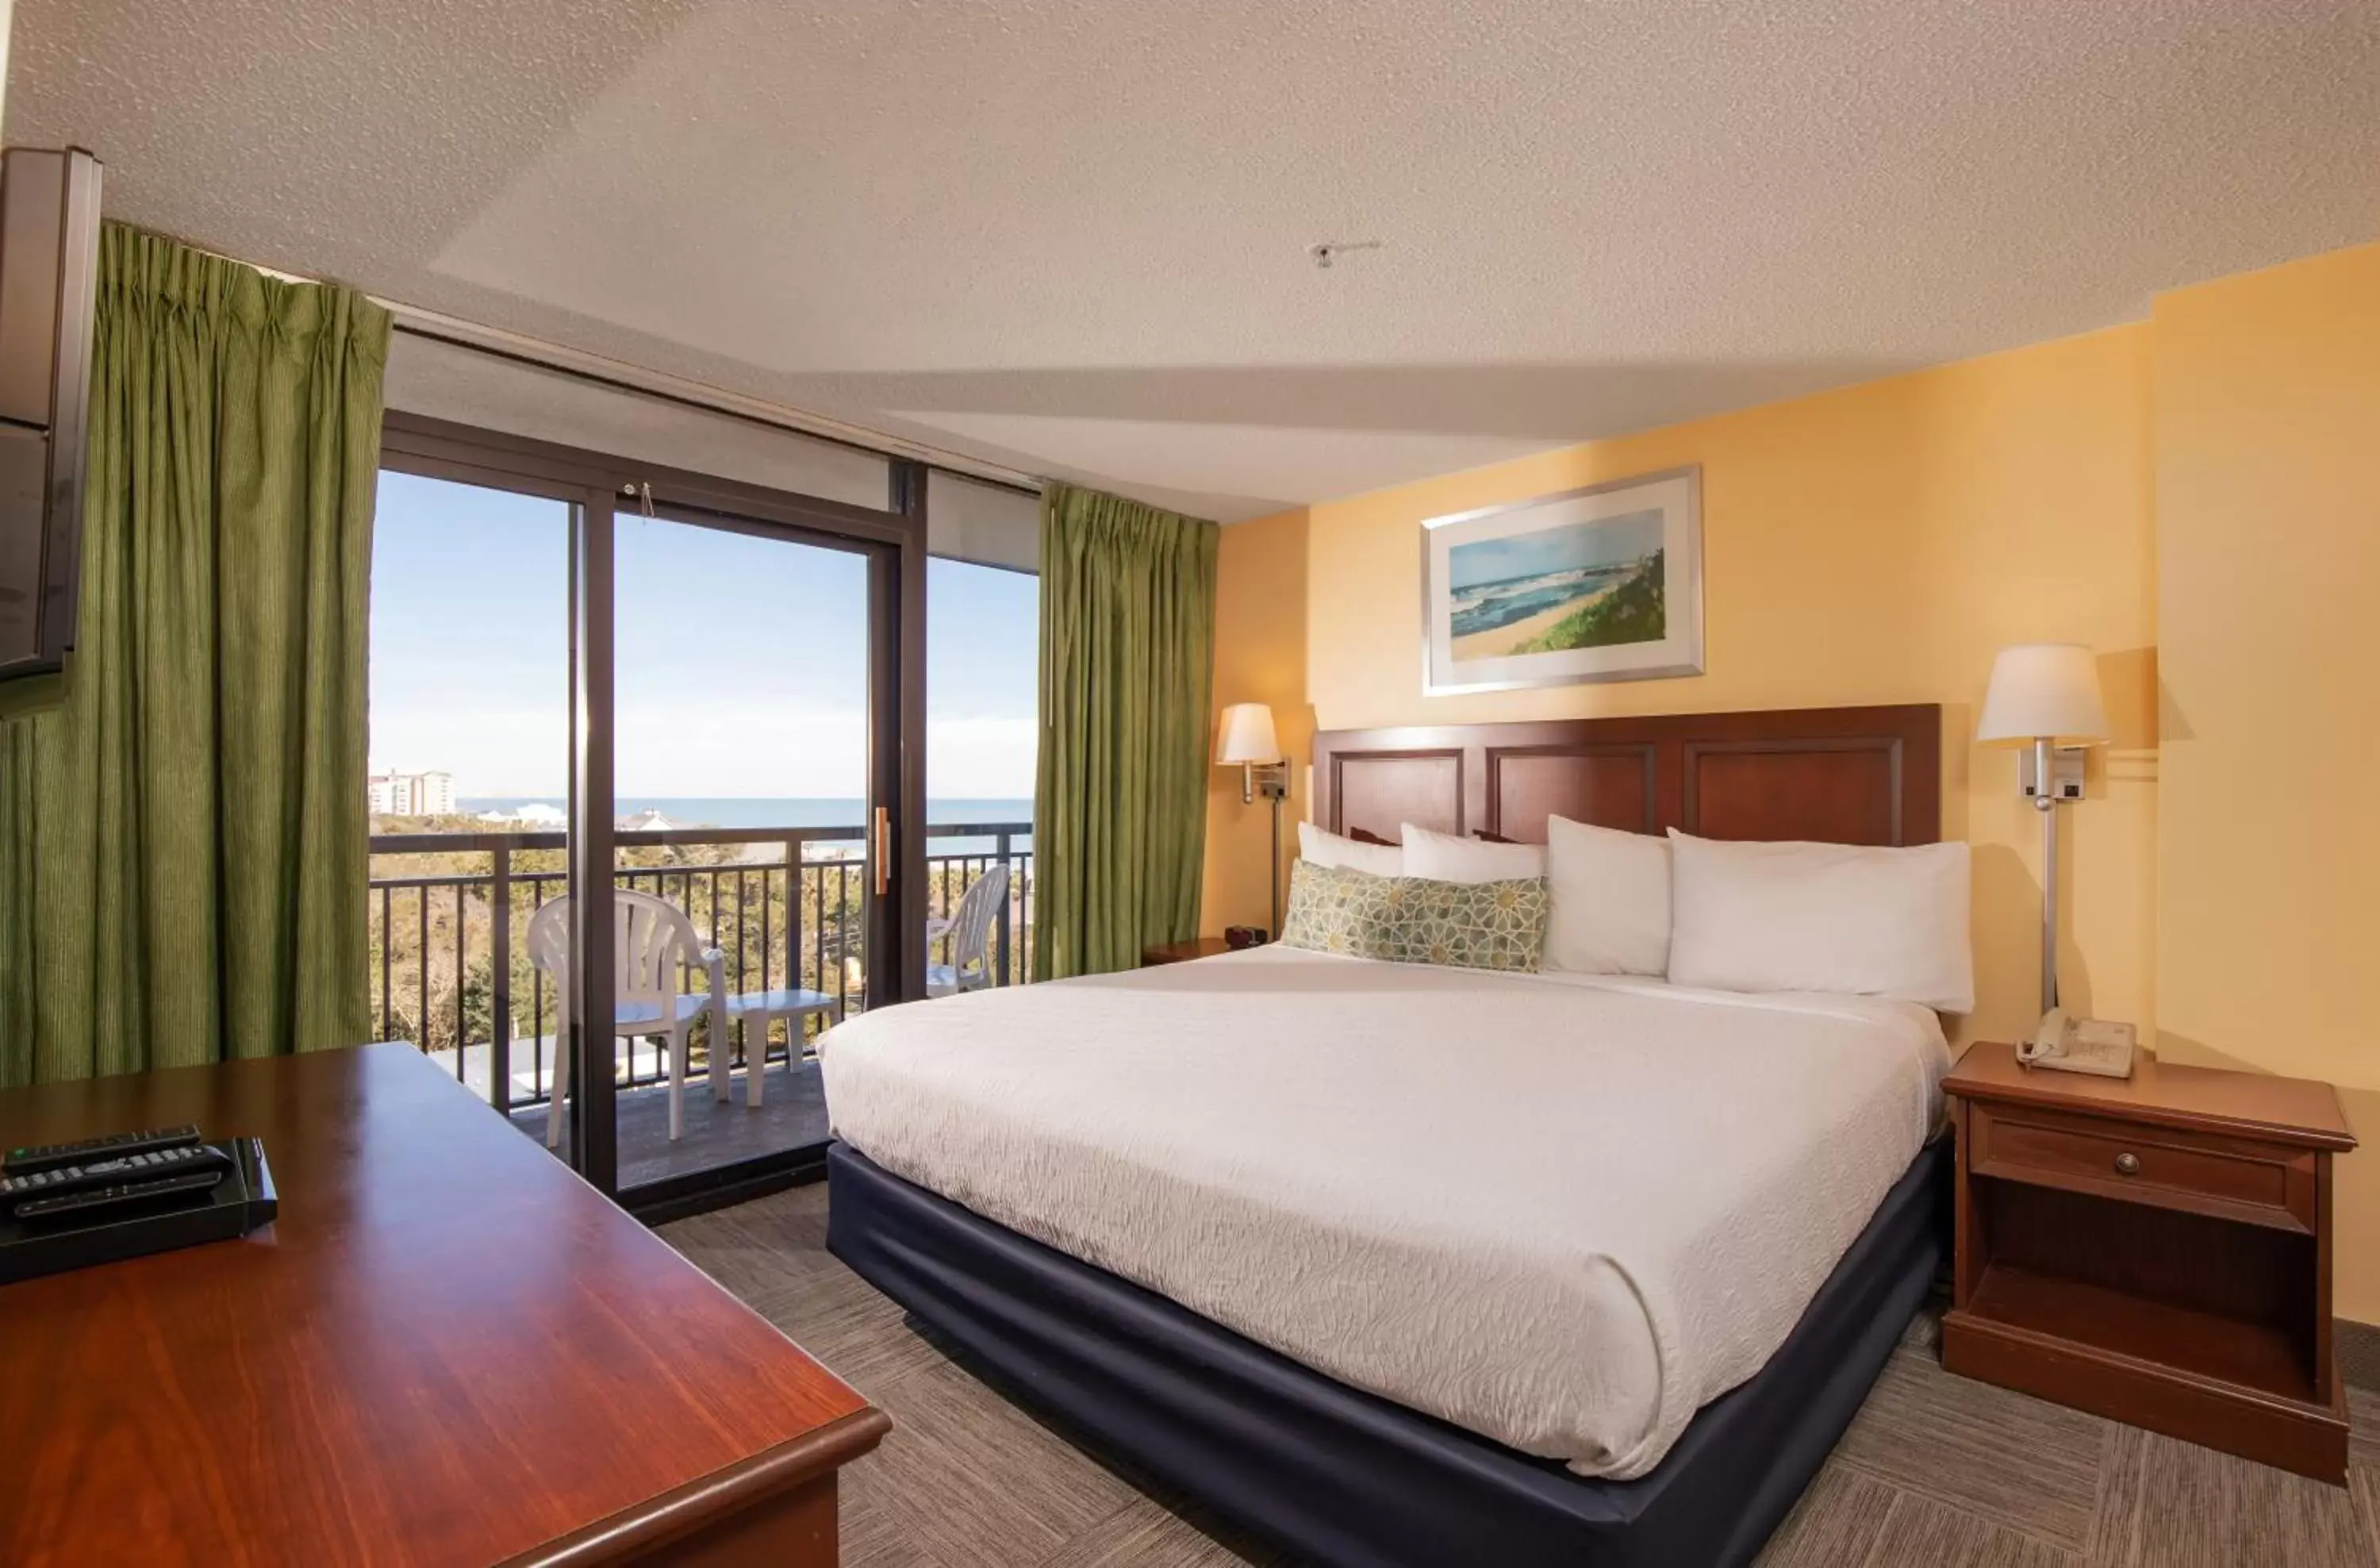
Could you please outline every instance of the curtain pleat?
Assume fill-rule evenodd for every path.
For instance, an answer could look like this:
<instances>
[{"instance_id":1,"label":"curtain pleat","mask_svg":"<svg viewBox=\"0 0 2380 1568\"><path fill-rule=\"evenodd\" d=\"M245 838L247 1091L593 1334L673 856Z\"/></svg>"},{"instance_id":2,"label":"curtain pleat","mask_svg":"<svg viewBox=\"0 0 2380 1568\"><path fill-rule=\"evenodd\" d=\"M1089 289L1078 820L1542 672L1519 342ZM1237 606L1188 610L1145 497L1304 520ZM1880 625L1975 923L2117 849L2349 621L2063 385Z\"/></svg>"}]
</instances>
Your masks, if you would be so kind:
<instances>
[{"instance_id":1,"label":"curtain pleat","mask_svg":"<svg viewBox=\"0 0 2380 1568\"><path fill-rule=\"evenodd\" d=\"M42 1081L358 1043L366 1038L366 618L389 315L351 290L274 281L246 266L109 224L102 234L78 635L58 708L0 723L0 1084Z\"/></svg>"},{"instance_id":2,"label":"curtain pleat","mask_svg":"<svg viewBox=\"0 0 2380 1568\"><path fill-rule=\"evenodd\" d=\"M1054 485L1044 496L1041 524L1040 644L1041 725L1035 815L1035 978L1043 979L1133 967L1147 943L1184 939L1196 931L1205 821L1205 738L1211 670L1218 529L1213 525L1107 494Z\"/></svg>"}]
</instances>

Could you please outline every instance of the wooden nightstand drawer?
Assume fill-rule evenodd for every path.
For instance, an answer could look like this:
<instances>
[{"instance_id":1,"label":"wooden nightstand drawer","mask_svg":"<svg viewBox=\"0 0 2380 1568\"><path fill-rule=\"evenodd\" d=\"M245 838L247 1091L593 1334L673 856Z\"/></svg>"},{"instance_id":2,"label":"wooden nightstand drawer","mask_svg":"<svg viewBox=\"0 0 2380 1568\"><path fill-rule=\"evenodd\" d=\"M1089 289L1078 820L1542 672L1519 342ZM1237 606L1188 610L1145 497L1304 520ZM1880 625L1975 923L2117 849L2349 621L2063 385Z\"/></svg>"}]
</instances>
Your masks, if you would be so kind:
<instances>
[{"instance_id":1,"label":"wooden nightstand drawer","mask_svg":"<svg viewBox=\"0 0 2380 1568\"><path fill-rule=\"evenodd\" d=\"M1179 942L1149 944L1144 947L1141 963L1145 966L1193 961L1234 951L1223 938L1201 936Z\"/></svg>"},{"instance_id":2,"label":"wooden nightstand drawer","mask_svg":"<svg viewBox=\"0 0 2380 1568\"><path fill-rule=\"evenodd\" d=\"M2316 1226L2316 1167L2313 1151L2255 1140L2165 1128L2028 1107L1975 1105L1972 1111L1973 1173L2167 1207L2311 1234Z\"/></svg>"}]
</instances>

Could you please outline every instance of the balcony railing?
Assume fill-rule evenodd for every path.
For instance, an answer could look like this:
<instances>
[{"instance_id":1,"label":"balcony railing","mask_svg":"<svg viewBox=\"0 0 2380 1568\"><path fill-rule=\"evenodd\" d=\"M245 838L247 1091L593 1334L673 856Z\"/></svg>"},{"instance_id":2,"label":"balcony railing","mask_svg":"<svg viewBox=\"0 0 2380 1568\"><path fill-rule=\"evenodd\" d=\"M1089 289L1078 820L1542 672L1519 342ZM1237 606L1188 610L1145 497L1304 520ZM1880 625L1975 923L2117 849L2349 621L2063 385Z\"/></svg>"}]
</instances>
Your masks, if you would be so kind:
<instances>
[{"instance_id":1,"label":"balcony railing","mask_svg":"<svg viewBox=\"0 0 2380 1568\"><path fill-rule=\"evenodd\" d=\"M551 1092L555 1011L553 980L528 963L526 924L538 906L567 890L566 833L504 831L373 834L369 992L377 1038L410 1039L504 1111L544 1101ZM834 996L848 1014L864 1006L866 963L861 911L869 867L861 828L625 829L615 833L615 885L660 895L686 912L709 944L722 950L729 992L802 987ZM994 922L989 951L994 984L1021 984L1030 972L1030 822L929 825L928 841L970 840L989 846L927 856L928 915L950 915L968 887L996 864L1010 867L1010 888ZM617 1054L616 1081L639 1086L667 1078L662 1049L628 1040ZM814 1017L798 1026L772 1025L769 1053L795 1061L824 1022ZM696 1024L689 1055L705 1067L712 1048L707 1018ZM439 863L410 874L380 875L398 859ZM706 983L697 970L682 983L697 991ZM725 1042L744 1065L742 1043Z\"/></svg>"}]
</instances>

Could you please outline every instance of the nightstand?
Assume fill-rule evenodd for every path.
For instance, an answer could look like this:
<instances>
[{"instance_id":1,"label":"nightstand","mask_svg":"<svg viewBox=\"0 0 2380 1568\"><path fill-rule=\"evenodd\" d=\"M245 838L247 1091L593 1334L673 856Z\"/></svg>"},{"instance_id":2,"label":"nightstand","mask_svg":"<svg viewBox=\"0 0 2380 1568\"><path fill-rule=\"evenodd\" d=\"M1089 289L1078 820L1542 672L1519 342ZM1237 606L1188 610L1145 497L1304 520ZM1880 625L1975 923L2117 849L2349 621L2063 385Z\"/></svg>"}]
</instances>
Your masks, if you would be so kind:
<instances>
[{"instance_id":1,"label":"nightstand","mask_svg":"<svg viewBox=\"0 0 2380 1568\"><path fill-rule=\"evenodd\" d=\"M1955 1303L1942 1323L1942 1361L1947 1369L2338 1484L2346 1478L2349 1421L2332 1340L2332 1158L2356 1146L2328 1084L2158 1063L2143 1051L2130 1080L2023 1067L2009 1044L1978 1043L1943 1085L1955 1100L1957 1146Z\"/></svg>"},{"instance_id":2,"label":"nightstand","mask_svg":"<svg viewBox=\"0 0 2380 1568\"><path fill-rule=\"evenodd\" d=\"M1222 938L1202 936L1180 942L1152 944L1144 947L1141 961L1144 966L1183 962L1212 956L1233 951Z\"/></svg>"}]
</instances>

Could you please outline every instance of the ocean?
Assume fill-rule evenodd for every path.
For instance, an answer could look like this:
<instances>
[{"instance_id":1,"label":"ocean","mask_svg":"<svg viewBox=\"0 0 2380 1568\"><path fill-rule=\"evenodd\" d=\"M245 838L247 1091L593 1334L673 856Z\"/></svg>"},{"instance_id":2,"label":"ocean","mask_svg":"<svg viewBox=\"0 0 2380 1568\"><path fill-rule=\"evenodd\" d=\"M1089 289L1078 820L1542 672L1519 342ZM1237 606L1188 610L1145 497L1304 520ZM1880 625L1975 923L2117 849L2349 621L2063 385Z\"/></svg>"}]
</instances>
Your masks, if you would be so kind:
<instances>
[{"instance_id":1,"label":"ocean","mask_svg":"<svg viewBox=\"0 0 2380 1568\"><path fill-rule=\"evenodd\" d=\"M622 796L615 801L617 818L624 820L650 809L680 827L759 828L764 827L849 827L856 832L865 826L865 801L855 797L664 797ZM929 827L1031 822L1034 803L1028 798L954 797L929 800ZM550 796L517 797L457 797L457 809L476 814L514 813L533 803L565 811L567 797ZM997 841L990 837L935 837L929 840L929 854L975 854L993 851ZM1030 833L1017 833L1011 840L1013 849L1030 849Z\"/></svg>"},{"instance_id":2,"label":"ocean","mask_svg":"<svg viewBox=\"0 0 2380 1568\"><path fill-rule=\"evenodd\" d=\"M1612 578L1633 572L1637 563L1584 568L1568 568L1496 582L1475 584L1456 590L1451 608L1451 635L1457 638L1498 628L1590 594Z\"/></svg>"}]
</instances>

